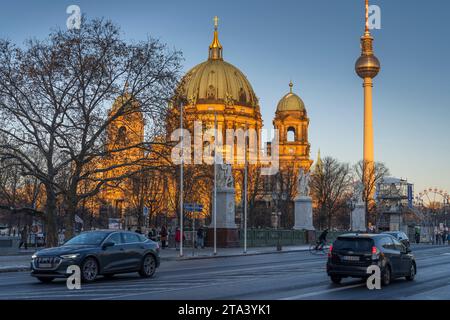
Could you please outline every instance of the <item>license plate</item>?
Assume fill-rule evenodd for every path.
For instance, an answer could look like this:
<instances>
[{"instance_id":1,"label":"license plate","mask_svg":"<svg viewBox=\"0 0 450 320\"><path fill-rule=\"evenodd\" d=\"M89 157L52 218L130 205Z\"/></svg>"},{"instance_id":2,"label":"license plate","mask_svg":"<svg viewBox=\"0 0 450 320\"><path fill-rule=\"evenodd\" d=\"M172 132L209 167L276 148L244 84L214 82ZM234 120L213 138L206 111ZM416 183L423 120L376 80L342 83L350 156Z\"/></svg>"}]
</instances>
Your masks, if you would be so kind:
<instances>
[{"instance_id":1,"label":"license plate","mask_svg":"<svg viewBox=\"0 0 450 320\"><path fill-rule=\"evenodd\" d=\"M343 256L343 260L348 261L358 261L360 260L359 257L360 256Z\"/></svg>"},{"instance_id":2,"label":"license plate","mask_svg":"<svg viewBox=\"0 0 450 320\"><path fill-rule=\"evenodd\" d=\"M53 266L49 263L40 263L39 266L41 268L50 268Z\"/></svg>"}]
</instances>

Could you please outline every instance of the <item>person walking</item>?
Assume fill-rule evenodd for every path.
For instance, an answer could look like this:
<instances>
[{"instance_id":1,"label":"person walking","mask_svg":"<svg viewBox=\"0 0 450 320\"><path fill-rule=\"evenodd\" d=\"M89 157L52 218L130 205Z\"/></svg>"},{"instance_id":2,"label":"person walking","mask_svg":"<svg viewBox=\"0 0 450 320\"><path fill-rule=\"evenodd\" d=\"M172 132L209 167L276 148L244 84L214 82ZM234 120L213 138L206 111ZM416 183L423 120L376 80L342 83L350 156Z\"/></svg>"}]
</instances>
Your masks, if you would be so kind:
<instances>
[{"instance_id":1,"label":"person walking","mask_svg":"<svg viewBox=\"0 0 450 320\"><path fill-rule=\"evenodd\" d=\"M167 244L167 235L168 237L167 228L164 226L162 226L160 233L160 238L162 249L165 249Z\"/></svg>"},{"instance_id":2,"label":"person walking","mask_svg":"<svg viewBox=\"0 0 450 320\"><path fill-rule=\"evenodd\" d=\"M434 230L434 237L435 245L438 245L439 243L439 232L437 227L435 227Z\"/></svg>"},{"instance_id":3,"label":"person walking","mask_svg":"<svg viewBox=\"0 0 450 320\"><path fill-rule=\"evenodd\" d=\"M27 226L24 226L21 232L21 241L19 245L19 249L23 246L24 246L26 251L28 248L28 235Z\"/></svg>"},{"instance_id":4,"label":"person walking","mask_svg":"<svg viewBox=\"0 0 450 320\"><path fill-rule=\"evenodd\" d=\"M200 248L204 249L204 231L202 227L200 226L198 230L197 231L197 246L202 247Z\"/></svg>"},{"instance_id":5,"label":"person walking","mask_svg":"<svg viewBox=\"0 0 450 320\"><path fill-rule=\"evenodd\" d=\"M176 229L175 236L176 250L179 250L180 249L181 233L180 229L178 226ZM185 236L183 232L183 241L185 240Z\"/></svg>"},{"instance_id":6,"label":"person walking","mask_svg":"<svg viewBox=\"0 0 450 320\"><path fill-rule=\"evenodd\" d=\"M419 244L420 242L420 229L417 225L415 228L415 240L416 244Z\"/></svg>"}]
</instances>

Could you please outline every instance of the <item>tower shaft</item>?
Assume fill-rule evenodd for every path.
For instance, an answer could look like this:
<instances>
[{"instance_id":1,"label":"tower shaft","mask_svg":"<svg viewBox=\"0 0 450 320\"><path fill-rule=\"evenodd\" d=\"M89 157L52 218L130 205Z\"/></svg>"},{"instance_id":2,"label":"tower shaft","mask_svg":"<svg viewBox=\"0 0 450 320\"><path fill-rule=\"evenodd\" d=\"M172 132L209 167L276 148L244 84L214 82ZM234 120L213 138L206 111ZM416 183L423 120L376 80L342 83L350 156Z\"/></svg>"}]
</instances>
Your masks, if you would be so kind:
<instances>
[{"instance_id":1,"label":"tower shaft","mask_svg":"<svg viewBox=\"0 0 450 320\"><path fill-rule=\"evenodd\" d=\"M364 90L364 134L363 159L365 163L373 163L374 159L374 149L373 118L372 95L373 83L372 78L366 77L363 84Z\"/></svg>"}]
</instances>

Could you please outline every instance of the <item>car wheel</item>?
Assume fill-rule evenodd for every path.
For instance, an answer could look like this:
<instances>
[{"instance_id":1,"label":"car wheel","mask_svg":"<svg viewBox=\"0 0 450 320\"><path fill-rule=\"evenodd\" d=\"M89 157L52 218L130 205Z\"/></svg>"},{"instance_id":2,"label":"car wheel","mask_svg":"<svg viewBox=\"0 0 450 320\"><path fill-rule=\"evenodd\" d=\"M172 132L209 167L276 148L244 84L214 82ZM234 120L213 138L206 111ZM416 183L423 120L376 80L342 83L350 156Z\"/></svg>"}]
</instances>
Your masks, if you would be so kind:
<instances>
[{"instance_id":1,"label":"car wheel","mask_svg":"<svg viewBox=\"0 0 450 320\"><path fill-rule=\"evenodd\" d=\"M53 281L55 279L52 277L37 277L38 280L43 283L49 283Z\"/></svg>"},{"instance_id":2,"label":"car wheel","mask_svg":"<svg viewBox=\"0 0 450 320\"><path fill-rule=\"evenodd\" d=\"M416 267L414 263L412 263L410 269L409 274L406 276L406 280L411 281L413 281L415 277L416 273Z\"/></svg>"},{"instance_id":3,"label":"car wheel","mask_svg":"<svg viewBox=\"0 0 450 320\"><path fill-rule=\"evenodd\" d=\"M98 274L99 267L97 262L94 258L90 257L86 259L82 262L81 269L81 273L82 281L85 282L93 282L96 278Z\"/></svg>"},{"instance_id":4,"label":"car wheel","mask_svg":"<svg viewBox=\"0 0 450 320\"><path fill-rule=\"evenodd\" d=\"M330 277L332 282L335 284L340 284L342 280L342 277L336 276L332 276Z\"/></svg>"},{"instance_id":5,"label":"car wheel","mask_svg":"<svg viewBox=\"0 0 450 320\"><path fill-rule=\"evenodd\" d=\"M391 270L390 266L386 266L382 275L382 285L384 286L388 286L390 284L392 277Z\"/></svg>"},{"instance_id":6,"label":"car wheel","mask_svg":"<svg viewBox=\"0 0 450 320\"><path fill-rule=\"evenodd\" d=\"M145 278L152 277L154 274L156 270L156 261L155 257L151 254L147 254L143 259L140 271L139 272L140 276Z\"/></svg>"}]
</instances>

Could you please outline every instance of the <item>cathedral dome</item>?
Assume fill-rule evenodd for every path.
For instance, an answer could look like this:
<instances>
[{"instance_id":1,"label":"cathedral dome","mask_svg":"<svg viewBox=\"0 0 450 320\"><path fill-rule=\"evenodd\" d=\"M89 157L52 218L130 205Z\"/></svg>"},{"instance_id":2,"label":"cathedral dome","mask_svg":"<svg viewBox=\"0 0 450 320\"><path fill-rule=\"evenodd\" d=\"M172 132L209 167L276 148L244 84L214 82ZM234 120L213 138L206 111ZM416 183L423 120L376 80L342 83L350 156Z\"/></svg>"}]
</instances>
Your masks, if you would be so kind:
<instances>
[{"instance_id":1,"label":"cathedral dome","mask_svg":"<svg viewBox=\"0 0 450 320\"><path fill-rule=\"evenodd\" d=\"M283 97L279 102L277 106L277 112L292 111L298 111L302 112L306 111L306 109L304 103L300 97L294 93L293 94L292 89L293 85L292 82L289 84L290 88L290 92Z\"/></svg>"},{"instance_id":2,"label":"cathedral dome","mask_svg":"<svg viewBox=\"0 0 450 320\"><path fill-rule=\"evenodd\" d=\"M258 100L251 85L245 75L237 68L231 64L223 60L223 49L218 38L217 23L218 19L216 16L215 21L214 37L212 42L209 47L209 56L208 60L196 66L187 72L182 82L183 86L182 91L183 95L191 105L213 103L218 103L228 105L236 105L254 107L258 107Z\"/></svg>"},{"instance_id":3,"label":"cathedral dome","mask_svg":"<svg viewBox=\"0 0 450 320\"><path fill-rule=\"evenodd\" d=\"M220 59L209 59L193 68L185 75L184 92L185 96L191 104L204 103L223 103L229 105L239 105L256 107L258 103L256 96L251 85L244 74L236 67Z\"/></svg>"}]
</instances>

